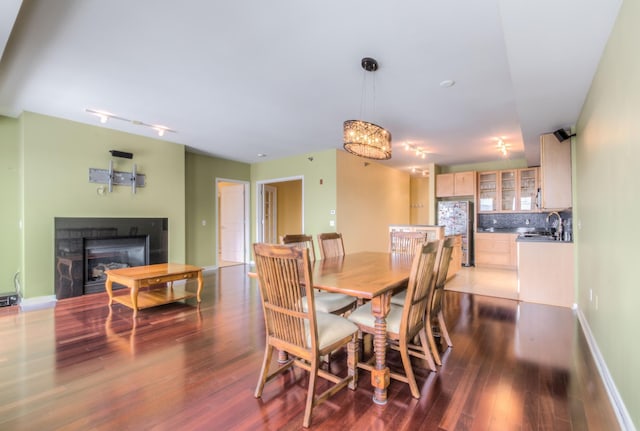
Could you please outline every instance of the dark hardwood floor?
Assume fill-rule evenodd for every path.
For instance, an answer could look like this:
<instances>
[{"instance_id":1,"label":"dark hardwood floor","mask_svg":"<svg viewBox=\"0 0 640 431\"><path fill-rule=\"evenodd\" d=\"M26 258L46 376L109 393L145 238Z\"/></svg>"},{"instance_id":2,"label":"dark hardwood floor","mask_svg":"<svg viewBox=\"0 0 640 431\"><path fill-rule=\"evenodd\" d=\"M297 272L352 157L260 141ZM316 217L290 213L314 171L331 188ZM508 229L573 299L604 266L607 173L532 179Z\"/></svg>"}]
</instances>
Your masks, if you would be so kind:
<instances>
[{"instance_id":1,"label":"dark hardwood floor","mask_svg":"<svg viewBox=\"0 0 640 431\"><path fill-rule=\"evenodd\" d=\"M262 399L253 398L264 347L264 327L259 295L255 282L246 276L247 266L226 267L206 275L202 302L199 308L191 301L143 310L134 321L131 310L119 304L108 307L106 293L61 300L54 308L20 313L16 307L0 308L0 430L272 430L301 429L306 393L307 375L297 369L266 385ZM415 362L422 398L412 399L407 385L392 380L387 406L374 406L368 372L361 371L358 390L345 389L314 410L311 430L615 430L619 427L581 331L572 310L447 291L445 312L454 346L443 354L443 366L433 374ZM330 362L335 371L345 367L345 354L339 351ZM389 353L391 366L400 365L399 356Z\"/></svg>"}]
</instances>

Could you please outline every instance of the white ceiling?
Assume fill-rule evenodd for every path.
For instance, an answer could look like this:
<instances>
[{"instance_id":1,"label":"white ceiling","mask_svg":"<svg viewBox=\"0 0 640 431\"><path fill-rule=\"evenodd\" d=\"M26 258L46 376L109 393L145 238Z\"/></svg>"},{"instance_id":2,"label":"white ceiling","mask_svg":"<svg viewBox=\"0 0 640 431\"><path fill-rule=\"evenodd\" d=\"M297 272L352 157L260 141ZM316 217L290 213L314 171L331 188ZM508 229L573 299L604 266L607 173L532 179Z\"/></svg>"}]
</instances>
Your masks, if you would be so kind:
<instances>
[{"instance_id":1,"label":"white ceiling","mask_svg":"<svg viewBox=\"0 0 640 431\"><path fill-rule=\"evenodd\" d=\"M0 4L0 71L0 114L15 117L25 110L100 126L100 122L85 109L103 110L131 120L166 126L176 131L159 138L183 144L195 151L247 163L262 161L256 154L265 153L269 159L342 147L342 121L359 117L386 127L393 135L394 155L386 164L403 169L433 163L445 165L498 160L497 136L512 146L509 158L526 157L530 165L539 164L538 135L575 124L622 0L398 0L330 0L319 2L292 0L181 1L177 0L3 0ZM103 126L157 138L153 129L112 119ZM367 56L377 58L381 69L373 73L362 71L360 59ZM406 141L431 153L423 160L402 149ZM441 88L438 83L449 78L457 83L451 88Z\"/></svg>"}]
</instances>

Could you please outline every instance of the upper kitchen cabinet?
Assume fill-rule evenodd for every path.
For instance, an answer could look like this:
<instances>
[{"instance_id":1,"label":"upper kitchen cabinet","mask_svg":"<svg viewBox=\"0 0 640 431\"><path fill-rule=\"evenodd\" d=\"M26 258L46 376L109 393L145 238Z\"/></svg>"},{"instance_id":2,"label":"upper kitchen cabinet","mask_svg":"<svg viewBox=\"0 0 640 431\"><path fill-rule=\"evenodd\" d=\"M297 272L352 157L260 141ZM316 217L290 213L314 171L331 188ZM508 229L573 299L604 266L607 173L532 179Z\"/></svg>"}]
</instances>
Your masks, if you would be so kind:
<instances>
[{"instance_id":1,"label":"upper kitchen cabinet","mask_svg":"<svg viewBox=\"0 0 640 431\"><path fill-rule=\"evenodd\" d=\"M519 212L524 211L529 212L538 210L536 203L536 199L538 187L538 168L528 168L494 171L480 172L478 176L479 212Z\"/></svg>"},{"instance_id":2,"label":"upper kitchen cabinet","mask_svg":"<svg viewBox=\"0 0 640 431\"><path fill-rule=\"evenodd\" d=\"M541 209L566 209L572 207L571 170L571 144L569 140L560 143L553 134L543 134L540 139L541 157L540 175L541 185Z\"/></svg>"},{"instance_id":3,"label":"upper kitchen cabinet","mask_svg":"<svg viewBox=\"0 0 640 431\"><path fill-rule=\"evenodd\" d=\"M436 197L472 196L475 194L476 182L476 174L473 170L466 172L461 172L441 174L436 176Z\"/></svg>"}]
</instances>

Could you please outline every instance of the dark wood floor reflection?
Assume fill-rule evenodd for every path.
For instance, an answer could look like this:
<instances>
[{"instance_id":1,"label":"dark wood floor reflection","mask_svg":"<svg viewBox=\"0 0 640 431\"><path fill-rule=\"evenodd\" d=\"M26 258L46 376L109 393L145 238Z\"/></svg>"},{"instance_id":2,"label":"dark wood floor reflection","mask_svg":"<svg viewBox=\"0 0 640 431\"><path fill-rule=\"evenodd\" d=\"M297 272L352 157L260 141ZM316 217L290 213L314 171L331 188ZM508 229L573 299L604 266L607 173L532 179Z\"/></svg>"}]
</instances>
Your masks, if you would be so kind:
<instances>
[{"instance_id":1,"label":"dark wood floor reflection","mask_svg":"<svg viewBox=\"0 0 640 431\"><path fill-rule=\"evenodd\" d=\"M194 302L171 304L141 311L134 321L131 310L117 304L108 308L106 293L61 300L55 308L21 313L14 307L0 309L0 429L5 430L257 430L301 429L306 393L306 374L296 370L266 385L262 400L253 397L264 346L264 327L259 295L255 283L246 277L246 266L226 267L206 275L202 303L198 309ZM422 396L413 400L406 385L392 381L387 406L373 405L368 373L362 372L357 391L344 390L313 411L312 430L467 430L615 430L619 428L581 331L571 310L448 291L446 317L455 347L443 355L443 365L437 373L416 372ZM332 361L332 367L343 367L345 356L340 351ZM400 364L399 358L390 352L391 366Z\"/></svg>"}]
</instances>

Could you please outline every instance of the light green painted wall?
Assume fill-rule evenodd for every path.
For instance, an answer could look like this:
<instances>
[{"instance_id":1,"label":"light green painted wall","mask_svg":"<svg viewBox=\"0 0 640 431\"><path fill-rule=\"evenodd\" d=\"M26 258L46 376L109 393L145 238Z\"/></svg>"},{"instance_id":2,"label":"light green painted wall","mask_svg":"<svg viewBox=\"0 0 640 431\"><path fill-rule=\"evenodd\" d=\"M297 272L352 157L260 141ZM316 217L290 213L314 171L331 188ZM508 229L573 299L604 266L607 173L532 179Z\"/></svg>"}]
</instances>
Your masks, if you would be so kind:
<instances>
[{"instance_id":1,"label":"light green painted wall","mask_svg":"<svg viewBox=\"0 0 640 431\"><path fill-rule=\"evenodd\" d=\"M250 164L243 163L187 152L185 158L186 166L185 170L186 178L186 248L187 263L205 267L217 265L216 244L218 240L216 231L218 207L215 191L216 178L233 180L250 181ZM206 220L206 225L202 226L202 220Z\"/></svg>"},{"instance_id":2,"label":"light green painted wall","mask_svg":"<svg viewBox=\"0 0 640 431\"><path fill-rule=\"evenodd\" d=\"M23 285L26 297L54 295L54 217L167 217L169 221L169 261L185 262L185 174L184 147L173 143L31 113L23 113L22 118L23 132L21 146L24 157L22 165L24 186L23 198L24 202L22 241L25 252L22 265ZM133 160L114 158L114 170L131 171L133 163L137 164L138 172L146 175L147 186L134 195L129 187L115 186L112 193L98 194L99 185L88 181L89 168L108 168L111 148L134 153Z\"/></svg>"},{"instance_id":3,"label":"light green painted wall","mask_svg":"<svg viewBox=\"0 0 640 431\"><path fill-rule=\"evenodd\" d=\"M524 168L528 167L527 164L526 159L522 158L520 159L499 159L492 161L479 163L444 166L439 166L439 173L461 172L472 171L485 171L500 170Z\"/></svg>"},{"instance_id":4,"label":"light green painted wall","mask_svg":"<svg viewBox=\"0 0 640 431\"><path fill-rule=\"evenodd\" d=\"M308 234L315 236L321 232L335 231L335 227L329 227L330 210L336 210L336 149L306 154L253 164L251 166L251 234L252 242L255 242L256 234L256 181L303 176L304 223L303 230ZM313 156L313 162L307 159ZM321 179L324 184L319 184Z\"/></svg>"},{"instance_id":5,"label":"light green painted wall","mask_svg":"<svg viewBox=\"0 0 640 431\"><path fill-rule=\"evenodd\" d=\"M0 116L0 236L2 240L0 244L0 293L14 290L13 280L14 274L19 271L21 250L19 246L20 240L19 222L20 218L20 176L19 172L20 160L20 120Z\"/></svg>"},{"instance_id":6,"label":"light green painted wall","mask_svg":"<svg viewBox=\"0 0 640 431\"><path fill-rule=\"evenodd\" d=\"M576 183L576 199L574 203L574 228L577 250L578 302L580 310L584 313L619 392L636 426L640 425L640 346L637 341L640 324L640 290L638 286L638 217L640 213L639 184L636 173L640 159L640 57L637 51L637 42L640 38L640 1L624 1L576 127L577 136L575 145ZM594 301L588 300L592 290Z\"/></svg>"}]
</instances>

